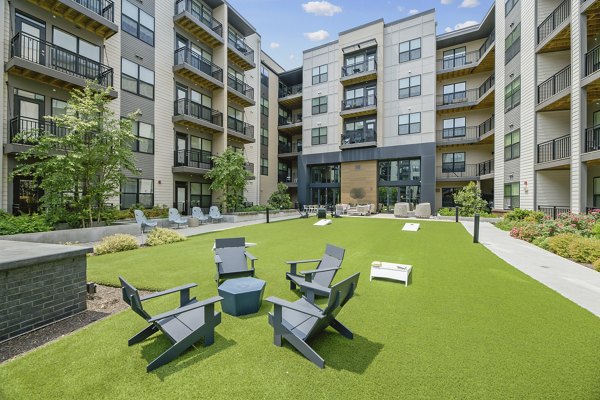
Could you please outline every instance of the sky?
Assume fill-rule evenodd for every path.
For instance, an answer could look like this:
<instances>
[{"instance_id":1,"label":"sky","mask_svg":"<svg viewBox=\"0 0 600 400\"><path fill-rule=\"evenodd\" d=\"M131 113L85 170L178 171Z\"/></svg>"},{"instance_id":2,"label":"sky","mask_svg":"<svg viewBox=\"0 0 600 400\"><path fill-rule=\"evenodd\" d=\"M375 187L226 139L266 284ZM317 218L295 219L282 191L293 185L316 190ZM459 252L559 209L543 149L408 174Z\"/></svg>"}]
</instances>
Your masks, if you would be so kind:
<instances>
[{"instance_id":1,"label":"sky","mask_svg":"<svg viewBox=\"0 0 600 400\"><path fill-rule=\"evenodd\" d=\"M262 48L278 63L287 70L301 65L302 51L337 39L340 32L383 17L386 23L434 8L436 9L437 30L438 34L465 27L481 22L494 0L341 0L320 1L298 0L229 0L230 4L256 28L262 39Z\"/></svg>"}]
</instances>

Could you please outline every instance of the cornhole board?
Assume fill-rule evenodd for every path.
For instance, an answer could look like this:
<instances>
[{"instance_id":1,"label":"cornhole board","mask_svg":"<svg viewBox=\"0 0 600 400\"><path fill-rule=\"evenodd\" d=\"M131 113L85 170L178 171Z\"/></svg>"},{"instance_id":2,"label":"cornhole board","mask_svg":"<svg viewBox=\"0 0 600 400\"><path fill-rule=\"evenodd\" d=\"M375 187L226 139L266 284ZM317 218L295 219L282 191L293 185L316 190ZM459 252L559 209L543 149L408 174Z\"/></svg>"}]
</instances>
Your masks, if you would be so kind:
<instances>
[{"instance_id":1,"label":"cornhole board","mask_svg":"<svg viewBox=\"0 0 600 400\"><path fill-rule=\"evenodd\" d=\"M404 231L408 231L415 232L419 230L420 226L420 224L418 223L405 223L402 229Z\"/></svg>"},{"instance_id":2,"label":"cornhole board","mask_svg":"<svg viewBox=\"0 0 600 400\"><path fill-rule=\"evenodd\" d=\"M329 219L322 219L320 220L314 224L312 225L317 226L325 226L330 224L333 222Z\"/></svg>"}]
</instances>

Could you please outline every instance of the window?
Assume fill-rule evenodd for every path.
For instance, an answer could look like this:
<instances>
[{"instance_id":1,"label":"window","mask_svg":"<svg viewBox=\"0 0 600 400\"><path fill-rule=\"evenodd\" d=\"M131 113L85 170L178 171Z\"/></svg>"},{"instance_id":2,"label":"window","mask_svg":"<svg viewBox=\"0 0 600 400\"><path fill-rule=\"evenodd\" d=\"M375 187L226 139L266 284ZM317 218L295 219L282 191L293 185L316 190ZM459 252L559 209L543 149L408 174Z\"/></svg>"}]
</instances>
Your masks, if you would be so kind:
<instances>
[{"instance_id":1,"label":"window","mask_svg":"<svg viewBox=\"0 0 600 400\"><path fill-rule=\"evenodd\" d=\"M399 121L398 134L400 135L417 133L421 132L421 112L415 113L399 115Z\"/></svg>"},{"instance_id":2,"label":"window","mask_svg":"<svg viewBox=\"0 0 600 400\"><path fill-rule=\"evenodd\" d=\"M262 64L260 69L261 77L261 84L268 88L269 84L269 70L263 65Z\"/></svg>"},{"instance_id":3,"label":"window","mask_svg":"<svg viewBox=\"0 0 600 400\"><path fill-rule=\"evenodd\" d=\"M154 99L154 71L150 70L124 58L122 58L122 66L121 87L123 90L131 92L150 99Z\"/></svg>"},{"instance_id":4,"label":"window","mask_svg":"<svg viewBox=\"0 0 600 400\"><path fill-rule=\"evenodd\" d=\"M456 153L446 153L442 154L442 173L455 172L465 172L465 152L458 152Z\"/></svg>"},{"instance_id":5,"label":"window","mask_svg":"<svg viewBox=\"0 0 600 400\"><path fill-rule=\"evenodd\" d=\"M269 103L268 99L261 97L260 103L261 107L261 114L265 116L268 116L269 110Z\"/></svg>"},{"instance_id":6,"label":"window","mask_svg":"<svg viewBox=\"0 0 600 400\"><path fill-rule=\"evenodd\" d=\"M127 0L123 0L122 5L122 29L126 32L153 46L154 44L154 17L141 10Z\"/></svg>"},{"instance_id":7,"label":"window","mask_svg":"<svg viewBox=\"0 0 600 400\"><path fill-rule=\"evenodd\" d=\"M594 177L593 180L593 207L598 208L600 208L600 177Z\"/></svg>"},{"instance_id":8,"label":"window","mask_svg":"<svg viewBox=\"0 0 600 400\"><path fill-rule=\"evenodd\" d=\"M228 106L228 128L232 129L238 132L244 133L245 129L244 116L244 112L235 108Z\"/></svg>"},{"instance_id":9,"label":"window","mask_svg":"<svg viewBox=\"0 0 600 400\"><path fill-rule=\"evenodd\" d=\"M325 82L328 80L328 66L326 65L321 65L323 66L316 67L312 69L312 83L313 85Z\"/></svg>"},{"instance_id":10,"label":"window","mask_svg":"<svg viewBox=\"0 0 600 400\"><path fill-rule=\"evenodd\" d=\"M154 154L154 126L143 122L135 121L132 124L132 132L136 138L133 144L133 151L143 153Z\"/></svg>"},{"instance_id":11,"label":"window","mask_svg":"<svg viewBox=\"0 0 600 400\"><path fill-rule=\"evenodd\" d=\"M505 87L505 113L511 110L520 104L521 94L521 86L520 75Z\"/></svg>"},{"instance_id":12,"label":"window","mask_svg":"<svg viewBox=\"0 0 600 400\"><path fill-rule=\"evenodd\" d=\"M509 209L520 208L520 185L517 181L513 183L509 183L504 185L504 208Z\"/></svg>"},{"instance_id":13,"label":"window","mask_svg":"<svg viewBox=\"0 0 600 400\"><path fill-rule=\"evenodd\" d=\"M365 87L356 87L348 89L344 92L345 99L343 102L342 108L345 110L355 108L371 106L376 104L375 86L369 86Z\"/></svg>"},{"instance_id":14,"label":"window","mask_svg":"<svg viewBox=\"0 0 600 400\"><path fill-rule=\"evenodd\" d=\"M97 62L100 62L100 47L54 27L53 30L53 43L58 46L84 57ZM70 63L69 62L75 63L77 61L73 58L63 53L56 53L54 56L60 59L54 61L59 63L61 67L64 62ZM89 64L82 64L81 67L90 68Z\"/></svg>"},{"instance_id":15,"label":"window","mask_svg":"<svg viewBox=\"0 0 600 400\"><path fill-rule=\"evenodd\" d=\"M201 183L192 182L190 185L190 202L192 207L210 208L212 201L212 193L210 188L210 184L206 183Z\"/></svg>"},{"instance_id":16,"label":"window","mask_svg":"<svg viewBox=\"0 0 600 400\"><path fill-rule=\"evenodd\" d=\"M375 62L375 49L371 49L365 52L357 53L345 56L344 62L345 66L343 73L345 76L360 73L367 71L372 71L376 69Z\"/></svg>"},{"instance_id":17,"label":"window","mask_svg":"<svg viewBox=\"0 0 600 400\"><path fill-rule=\"evenodd\" d=\"M448 50L443 52L443 65L442 69L449 69L456 68L462 66L466 64L466 47L457 48Z\"/></svg>"},{"instance_id":18,"label":"window","mask_svg":"<svg viewBox=\"0 0 600 400\"><path fill-rule=\"evenodd\" d=\"M325 127L321 127L319 128L313 128L311 133L312 141L312 145L326 144L327 142L327 128Z\"/></svg>"},{"instance_id":19,"label":"window","mask_svg":"<svg viewBox=\"0 0 600 400\"><path fill-rule=\"evenodd\" d=\"M140 204L144 206L144 208L151 208L154 206L153 187L153 180L149 179L128 178L125 183L121 185L120 204L121 209L127 209L135 205Z\"/></svg>"},{"instance_id":20,"label":"window","mask_svg":"<svg viewBox=\"0 0 600 400\"><path fill-rule=\"evenodd\" d=\"M504 151L505 161L514 159L519 158L520 154L520 130L516 130L505 135L504 142Z\"/></svg>"},{"instance_id":21,"label":"window","mask_svg":"<svg viewBox=\"0 0 600 400\"><path fill-rule=\"evenodd\" d=\"M443 104L445 105L454 103L467 101L466 90L466 82L459 82L457 83L449 84L443 86Z\"/></svg>"},{"instance_id":22,"label":"window","mask_svg":"<svg viewBox=\"0 0 600 400\"><path fill-rule=\"evenodd\" d=\"M508 15L517 4L518 4L519 0L507 0L505 3L505 15Z\"/></svg>"},{"instance_id":23,"label":"window","mask_svg":"<svg viewBox=\"0 0 600 400\"><path fill-rule=\"evenodd\" d=\"M455 207L456 205L455 201L454 200L454 194L460 191L460 188L442 188L442 207Z\"/></svg>"},{"instance_id":24,"label":"window","mask_svg":"<svg viewBox=\"0 0 600 400\"><path fill-rule=\"evenodd\" d=\"M264 158L261 158L260 161L261 162L260 169L260 174L263 175L267 176L268 174L268 159Z\"/></svg>"},{"instance_id":25,"label":"window","mask_svg":"<svg viewBox=\"0 0 600 400\"><path fill-rule=\"evenodd\" d=\"M410 97L419 96L421 95L421 75L405 78L399 80L399 99L402 99Z\"/></svg>"},{"instance_id":26,"label":"window","mask_svg":"<svg viewBox=\"0 0 600 400\"><path fill-rule=\"evenodd\" d=\"M266 146L268 146L268 130L264 128L261 128L260 141L261 139L261 145Z\"/></svg>"},{"instance_id":27,"label":"window","mask_svg":"<svg viewBox=\"0 0 600 400\"><path fill-rule=\"evenodd\" d=\"M320 96L322 97L314 98L312 100L312 114L315 115L325 113L327 112L327 100L328 100L327 96Z\"/></svg>"},{"instance_id":28,"label":"window","mask_svg":"<svg viewBox=\"0 0 600 400\"><path fill-rule=\"evenodd\" d=\"M370 142L376 142L376 119L373 118L369 119L354 119L346 120L344 124L344 132L342 136L342 144L348 144Z\"/></svg>"},{"instance_id":29,"label":"window","mask_svg":"<svg viewBox=\"0 0 600 400\"><path fill-rule=\"evenodd\" d=\"M459 118L444 119L443 122L442 138L447 139L449 138L462 137L466 136L466 117L457 117Z\"/></svg>"},{"instance_id":30,"label":"window","mask_svg":"<svg viewBox=\"0 0 600 400\"><path fill-rule=\"evenodd\" d=\"M327 164L323 165L314 166L310 167L310 183L314 184L317 183L325 184L332 183L340 183L340 164Z\"/></svg>"},{"instance_id":31,"label":"window","mask_svg":"<svg viewBox=\"0 0 600 400\"><path fill-rule=\"evenodd\" d=\"M212 161L211 159L212 155L212 140L206 139L190 135L190 155L189 166L199 168L210 169Z\"/></svg>"},{"instance_id":32,"label":"window","mask_svg":"<svg viewBox=\"0 0 600 400\"><path fill-rule=\"evenodd\" d=\"M66 114L67 102L65 101L60 100L56 99L52 99L51 111L51 115L53 116L57 116Z\"/></svg>"},{"instance_id":33,"label":"window","mask_svg":"<svg viewBox=\"0 0 600 400\"><path fill-rule=\"evenodd\" d=\"M521 44L521 39L520 41L521 33L521 24L518 24L510 34L506 37L505 42L505 65L511 60L520 52Z\"/></svg>"},{"instance_id":34,"label":"window","mask_svg":"<svg viewBox=\"0 0 600 400\"><path fill-rule=\"evenodd\" d=\"M417 38L412 40L400 43L399 48L399 62L401 63L421 58L421 38Z\"/></svg>"},{"instance_id":35,"label":"window","mask_svg":"<svg viewBox=\"0 0 600 400\"><path fill-rule=\"evenodd\" d=\"M417 158L418 159L404 159L383 161L379 162L379 181L382 182L407 181L414 180L420 180L421 178L420 172L421 160Z\"/></svg>"}]
</instances>

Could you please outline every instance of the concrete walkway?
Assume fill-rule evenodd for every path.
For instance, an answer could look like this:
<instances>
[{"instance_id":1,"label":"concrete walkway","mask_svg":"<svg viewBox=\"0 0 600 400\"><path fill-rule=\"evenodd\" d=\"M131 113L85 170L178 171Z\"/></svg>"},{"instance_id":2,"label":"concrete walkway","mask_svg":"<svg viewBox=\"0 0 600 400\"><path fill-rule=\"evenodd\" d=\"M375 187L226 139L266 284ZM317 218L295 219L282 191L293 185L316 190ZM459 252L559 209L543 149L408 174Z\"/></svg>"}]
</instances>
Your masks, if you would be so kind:
<instances>
[{"instance_id":1,"label":"concrete walkway","mask_svg":"<svg viewBox=\"0 0 600 400\"><path fill-rule=\"evenodd\" d=\"M481 223L479 239L481 243L499 257L516 268L596 315L600 318L600 273L547 251L527 242L510 237L509 233L501 230L488 223ZM461 222L472 236L474 226L473 222Z\"/></svg>"}]
</instances>

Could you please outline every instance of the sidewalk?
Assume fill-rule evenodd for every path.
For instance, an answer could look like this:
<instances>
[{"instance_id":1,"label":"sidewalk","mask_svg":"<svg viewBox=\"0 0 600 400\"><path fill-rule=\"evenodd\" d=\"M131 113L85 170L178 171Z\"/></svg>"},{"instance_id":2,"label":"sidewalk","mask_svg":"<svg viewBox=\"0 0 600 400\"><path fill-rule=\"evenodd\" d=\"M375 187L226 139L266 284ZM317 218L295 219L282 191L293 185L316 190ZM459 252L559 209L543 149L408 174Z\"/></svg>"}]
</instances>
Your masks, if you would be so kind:
<instances>
[{"instance_id":1,"label":"sidewalk","mask_svg":"<svg viewBox=\"0 0 600 400\"><path fill-rule=\"evenodd\" d=\"M527 242L510 237L509 233L501 230L488 223L481 223L479 235L481 243L499 257L516 268L584 308L600 317L600 273L594 271L579 264L556 255ZM461 222L472 236L474 226L473 222Z\"/></svg>"}]
</instances>

